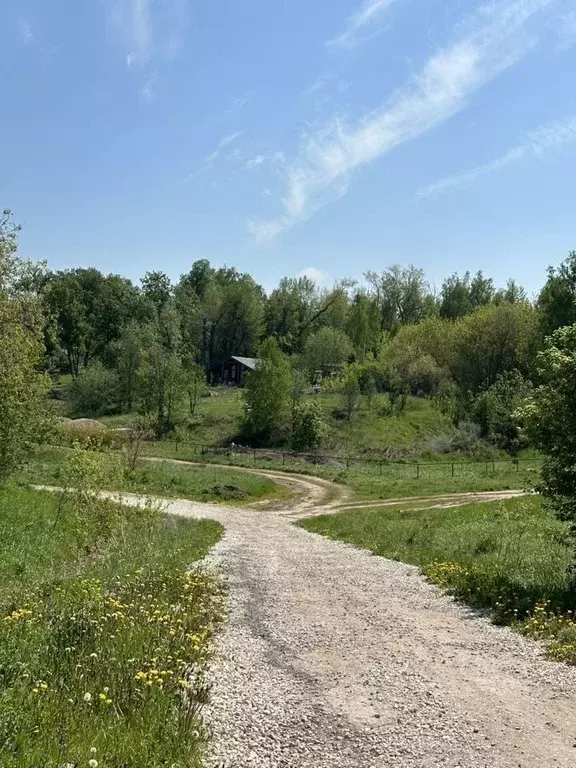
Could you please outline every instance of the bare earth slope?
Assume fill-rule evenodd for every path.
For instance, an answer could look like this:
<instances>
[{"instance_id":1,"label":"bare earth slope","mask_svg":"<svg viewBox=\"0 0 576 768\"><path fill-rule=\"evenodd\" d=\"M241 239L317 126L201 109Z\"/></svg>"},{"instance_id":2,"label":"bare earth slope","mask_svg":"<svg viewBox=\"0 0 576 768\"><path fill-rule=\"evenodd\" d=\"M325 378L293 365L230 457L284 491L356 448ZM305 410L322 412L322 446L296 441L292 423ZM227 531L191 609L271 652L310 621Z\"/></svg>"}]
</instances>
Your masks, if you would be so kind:
<instances>
[{"instance_id":1,"label":"bare earth slope","mask_svg":"<svg viewBox=\"0 0 576 768\"><path fill-rule=\"evenodd\" d=\"M573 768L576 764L576 669L543 660L537 644L475 616L424 581L415 568L381 558L307 532L291 524L282 511L237 510L182 501L164 502L167 513L221 520L227 531L208 562L230 582L231 618L218 642L219 660L213 670L213 697L204 717L215 735L208 766L318 768L432 767L489 768ZM128 497L129 502L139 504L139 497Z\"/></svg>"}]
</instances>

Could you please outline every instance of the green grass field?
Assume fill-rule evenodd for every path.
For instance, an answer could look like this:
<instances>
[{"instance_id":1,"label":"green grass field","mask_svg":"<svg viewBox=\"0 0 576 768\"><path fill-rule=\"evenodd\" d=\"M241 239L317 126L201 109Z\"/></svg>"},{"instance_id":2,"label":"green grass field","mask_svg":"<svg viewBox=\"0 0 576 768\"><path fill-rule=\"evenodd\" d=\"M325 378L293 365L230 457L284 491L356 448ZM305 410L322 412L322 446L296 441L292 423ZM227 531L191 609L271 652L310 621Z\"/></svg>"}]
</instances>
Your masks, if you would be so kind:
<instances>
[{"instance_id":1,"label":"green grass field","mask_svg":"<svg viewBox=\"0 0 576 768\"><path fill-rule=\"evenodd\" d=\"M288 497L289 493L285 487L277 484L271 479L232 469L228 470L210 466L181 466L160 462L140 461L133 472L124 473L119 484L114 482L105 490L122 490L130 492L151 494L157 496L186 498L205 502L247 504L257 501L280 499ZM20 474L18 479L21 483L28 484L58 486L64 482L66 461L71 453L64 448L43 448Z\"/></svg>"},{"instance_id":2,"label":"green grass field","mask_svg":"<svg viewBox=\"0 0 576 768\"><path fill-rule=\"evenodd\" d=\"M418 565L430 580L474 607L487 609L495 622L513 624L522 631L548 641L551 656L576 664L576 625L573 620L576 603L576 585L569 570L573 560L573 544L568 525L559 521L544 508L538 496L484 504L475 504L445 509L419 509L408 506L391 509L358 510L306 519L299 523L304 529L366 549L377 555Z\"/></svg>"},{"instance_id":3,"label":"green grass field","mask_svg":"<svg viewBox=\"0 0 576 768\"><path fill-rule=\"evenodd\" d=\"M222 616L222 590L210 576L187 569L207 552L221 536L221 526L213 522L171 518L140 510L125 510L103 502L91 501L90 523L72 503L59 510L56 496L11 487L0 491L0 764L5 768L35 768L42 766L86 765L94 759L102 766L144 765L156 768L172 764L200 768L204 737L197 713L198 704L206 697L202 675L211 651L211 637ZM95 530L91 522L96 519L110 523Z\"/></svg>"},{"instance_id":4,"label":"green grass field","mask_svg":"<svg viewBox=\"0 0 576 768\"><path fill-rule=\"evenodd\" d=\"M346 468L346 462L315 463L293 459L287 452L284 457L270 453L268 458L254 458L253 453L202 455L195 445L164 441L146 444L142 452L151 456L251 467L314 475L351 487L357 499L385 499L449 493L520 489L534 486L538 479L541 461L538 457L522 459L517 466L511 460L490 462L466 460L460 457L452 462L444 460L422 462L419 466L412 462L388 462L378 463L350 462L350 468ZM256 452L257 457L266 452Z\"/></svg>"}]
</instances>

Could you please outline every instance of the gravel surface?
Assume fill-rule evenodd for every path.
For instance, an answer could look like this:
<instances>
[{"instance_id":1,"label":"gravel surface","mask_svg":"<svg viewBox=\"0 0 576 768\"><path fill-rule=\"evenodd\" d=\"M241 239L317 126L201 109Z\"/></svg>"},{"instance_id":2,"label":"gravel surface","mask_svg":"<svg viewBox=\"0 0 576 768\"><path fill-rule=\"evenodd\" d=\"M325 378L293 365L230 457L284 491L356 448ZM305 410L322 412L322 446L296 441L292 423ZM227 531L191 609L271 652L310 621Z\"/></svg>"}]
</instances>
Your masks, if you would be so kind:
<instances>
[{"instance_id":1,"label":"gravel surface","mask_svg":"<svg viewBox=\"0 0 576 768\"><path fill-rule=\"evenodd\" d=\"M207 768L378 768L391 765L397 768L543 768L576 766L576 669L544 660L539 645L504 628L498 628L459 605L422 579L416 568L375 556L295 527L287 516L298 516L310 508L310 499L293 504L291 509L258 511L167 500L163 505L168 513L217 519L225 525L226 533L207 563L220 572L230 585L230 619L218 642L219 659L212 669L213 696L204 716L214 735Z\"/></svg>"}]
</instances>

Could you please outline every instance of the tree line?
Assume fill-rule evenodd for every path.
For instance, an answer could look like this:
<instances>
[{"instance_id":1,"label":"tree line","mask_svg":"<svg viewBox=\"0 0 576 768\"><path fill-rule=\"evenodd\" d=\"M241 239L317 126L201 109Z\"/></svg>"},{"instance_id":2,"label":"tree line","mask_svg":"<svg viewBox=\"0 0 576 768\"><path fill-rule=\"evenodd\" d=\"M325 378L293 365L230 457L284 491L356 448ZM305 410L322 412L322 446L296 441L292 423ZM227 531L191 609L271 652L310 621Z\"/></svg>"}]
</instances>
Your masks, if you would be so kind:
<instances>
[{"instance_id":1,"label":"tree line","mask_svg":"<svg viewBox=\"0 0 576 768\"><path fill-rule=\"evenodd\" d=\"M140 412L149 416L159 437L175 430L183 400L191 417L201 395L231 354L261 358L261 366L249 379L245 394L244 436L259 443L289 439L294 447L312 448L320 444L326 427L315 403L303 396L312 383L335 389L341 394L343 418L352 419L360 397L369 404L377 393L387 393L391 414L401 412L409 395L429 397L459 425L474 423L484 438L513 453L527 440L544 449L565 430L572 432L571 388L576 316L576 251L557 267L550 267L539 295L534 300L512 279L502 289L481 272L449 275L437 293L431 290L422 269L397 265L364 274L364 281L341 280L329 288L320 288L307 277L284 277L269 294L248 274L231 267L216 268L206 260L195 261L176 283L161 271L147 272L138 285L117 274L106 275L94 268L77 268L53 272L43 263L25 263L17 257L18 228L8 210L0 218L0 454L0 466L15 461L42 435L41 400L60 373L72 377L71 392L80 411L95 414L107 408ZM576 479L558 457L563 449L556 448L549 471L558 494L576 486ZM560 370L565 388L559 397L557 382ZM545 414L550 421L546 431L542 423ZM562 429L555 428L555 418L561 418ZM12 448L17 436L20 449Z\"/></svg>"}]
</instances>

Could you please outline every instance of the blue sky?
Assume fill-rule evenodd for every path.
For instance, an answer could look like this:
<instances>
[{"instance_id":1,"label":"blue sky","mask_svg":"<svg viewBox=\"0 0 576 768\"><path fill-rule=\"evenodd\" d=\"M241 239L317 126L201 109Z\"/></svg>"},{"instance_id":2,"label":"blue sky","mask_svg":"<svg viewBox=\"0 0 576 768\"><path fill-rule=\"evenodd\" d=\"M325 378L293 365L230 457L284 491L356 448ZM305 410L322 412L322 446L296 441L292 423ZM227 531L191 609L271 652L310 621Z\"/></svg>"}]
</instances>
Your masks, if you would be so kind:
<instances>
[{"instance_id":1,"label":"blue sky","mask_svg":"<svg viewBox=\"0 0 576 768\"><path fill-rule=\"evenodd\" d=\"M150 269L162 269L175 279L198 257L250 271L268 290L283 276L307 270L324 282L397 263L422 266L436 288L449 272L482 269L502 284L511 275L533 291L544 281L546 266L560 262L576 244L576 8L570 0L165 0L4 0L0 36L2 79L0 205L11 207L24 226L20 245L23 256L47 260L53 269L89 264L136 279Z\"/></svg>"}]
</instances>

